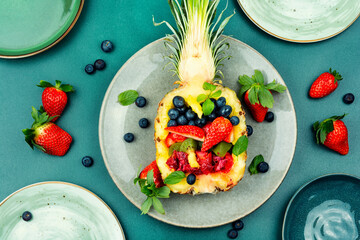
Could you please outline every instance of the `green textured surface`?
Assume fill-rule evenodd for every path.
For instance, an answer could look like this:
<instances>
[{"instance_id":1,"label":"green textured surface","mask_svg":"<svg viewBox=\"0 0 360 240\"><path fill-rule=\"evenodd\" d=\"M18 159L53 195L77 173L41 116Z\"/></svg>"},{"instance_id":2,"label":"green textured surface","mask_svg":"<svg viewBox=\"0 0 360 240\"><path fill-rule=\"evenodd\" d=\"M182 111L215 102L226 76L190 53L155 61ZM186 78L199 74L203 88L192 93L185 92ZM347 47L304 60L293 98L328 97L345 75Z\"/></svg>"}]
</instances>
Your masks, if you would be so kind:
<instances>
[{"instance_id":1,"label":"green textured surface","mask_svg":"<svg viewBox=\"0 0 360 240\"><path fill-rule=\"evenodd\" d=\"M78 22L66 38L48 51L26 59L12 60L0 59L0 103L1 108L0 123L2 135L0 150L0 200L21 187L40 181L55 180L71 182L87 188L101 197L113 210L118 217L128 239L165 239L227 239L226 234L231 225L207 229L194 230L171 226L146 216L141 216L140 211L127 200L116 187L109 176L102 159L98 141L98 119L103 96L114 75L124 62L143 46L169 33L165 26L154 27L152 23L152 14L157 21L171 18L166 1L148 1L145 5L139 1L107 1L107 3L98 0L85 2L84 8ZM360 129L358 125L360 112L359 103L360 77L360 24L357 20L349 29L337 36L323 42L311 44L298 44L282 41L268 35L251 23L243 13L235 0L230 0L227 13L230 14L234 8L237 13L231 20L225 30L225 35L231 35L253 47L267 58L279 72L288 86L294 101L298 123L298 141L294 160L286 178L276 193L261 207L250 215L244 218L245 228L239 233L239 239L280 239L282 221L286 206L292 195L302 184L322 174L337 172L343 172L360 176L359 160L360 148L358 133ZM75 86L76 92L71 94L69 104L58 124L70 133L74 139L71 150L62 158L49 156L37 151L32 151L25 142L21 129L31 126L32 120L30 114L32 104L38 107L41 103L41 89L35 86L41 79L51 81L58 79ZM350 113L344 120L349 130L350 153L346 156L341 156L314 143L311 126L314 121L345 112ZM323 99L313 100L308 98L307 93L312 81L330 67L336 69L345 77L333 94ZM83 70L85 65L99 58L104 59L107 63L106 69L91 76L87 75ZM115 47L113 53L103 53L100 48L101 41L106 39L113 40ZM85 155L91 155L96 163L90 168L84 168L81 164L81 158ZM342 101L342 96L348 92L353 92L357 98L352 105L345 105ZM226 1L221 1L220 8L226 5Z\"/></svg>"}]
</instances>

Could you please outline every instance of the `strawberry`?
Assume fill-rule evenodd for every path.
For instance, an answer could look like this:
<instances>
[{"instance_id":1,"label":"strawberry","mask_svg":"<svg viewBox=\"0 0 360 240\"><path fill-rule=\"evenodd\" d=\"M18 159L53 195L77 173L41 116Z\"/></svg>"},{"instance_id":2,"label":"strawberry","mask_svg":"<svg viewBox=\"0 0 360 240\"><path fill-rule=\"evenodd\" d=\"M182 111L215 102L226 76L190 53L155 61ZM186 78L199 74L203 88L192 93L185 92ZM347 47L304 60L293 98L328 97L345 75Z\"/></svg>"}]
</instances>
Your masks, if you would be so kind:
<instances>
[{"instance_id":1,"label":"strawberry","mask_svg":"<svg viewBox=\"0 0 360 240\"><path fill-rule=\"evenodd\" d=\"M264 78L262 74L259 70L255 70L254 74L251 78L247 75L239 76L239 82L242 86L240 90L240 96L244 95L244 99L245 103L248 107L254 119L258 122L263 122L268 109L273 107L274 99L271 91L275 91L281 93L285 91L286 87L274 81L264 86Z\"/></svg>"},{"instance_id":2,"label":"strawberry","mask_svg":"<svg viewBox=\"0 0 360 240\"><path fill-rule=\"evenodd\" d=\"M329 72L322 73L313 83L311 87L309 92L309 96L312 98L321 98L326 96L333 92L338 86L338 81L342 80L342 77L336 70L332 71L330 67Z\"/></svg>"},{"instance_id":3,"label":"strawberry","mask_svg":"<svg viewBox=\"0 0 360 240\"><path fill-rule=\"evenodd\" d=\"M348 137L348 132L347 128L344 123L341 119L345 117L345 114L341 116L334 116L321 122L322 123L317 122L312 125L314 129L316 134L317 144L322 143L327 147L341 154L341 155L345 155L349 152Z\"/></svg>"},{"instance_id":4,"label":"strawberry","mask_svg":"<svg viewBox=\"0 0 360 240\"><path fill-rule=\"evenodd\" d=\"M201 151L204 152L208 150L215 145L222 141L229 135L233 128L231 122L227 119L223 117L217 117L211 124L208 130L208 132L206 136L202 145Z\"/></svg>"},{"instance_id":5,"label":"strawberry","mask_svg":"<svg viewBox=\"0 0 360 240\"><path fill-rule=\"evenodd\" d=\"M45 88L42 94L42 101L44 109L48 114L51 118L53 116L57 116L52 119L52 123L56 121L63 111L66 105L68 100L66 92L72 92L74 91L72 86L68 84L61 84L61 81L57 80L56 81L55 80L56 84L54 87L51 83L41 80L39 85L36 85L43 88Z\"/></svg>"},{"instance_id":6,"label":"strawberry","mask_svg":"<svg viewBox=\"0 0 360 240\"><path fill-rule=\"evenodd\" d=\"M157 165L156 160L154 160L154 161L142 170L139 177L141 178L139 179L146 179L147 177L148 172L151 170L153 170L153 177L155 185L158 188L164 186L163 180L162 179L161 174Z\"/></svg>"},{"instance_id":7,"label":"strawberry","mask_svg":"<svg viewBox=\"0 0 360 240\"><path fill-rule=\"evenodd\" d=\"M208 131L210 127L212 122L208 122L204 127L201 128L204 130L205 134L205 137L208 133Z\"/></svg>"},{"instance_id":8,"label":"strawberry","mask_svg":"<svg viewBox=\"0 0 360 240\"><path fill-rule=\"evenodd\" d=\"M229 135L223 140L228 143L232 143L234 139L234 133L232 130Z\"/></svg>"},{"instance_id":9,"label":"strawberry","mask_svg":"<svg viewBox=\"0 0 360 240\"><path fill-rule=\"evenodd\" d=\"M39 149L48 154L52 155L63 156L68 150L72 141L72 137L65 131L63 130L55 124L50 121L55 117L51 117L45 112L40 114L33 106L32 108L32 116L35 120L32 125L31 129L24 129L22 130L25 135L25 141L29 144L31 148L35 147Z\"/></svg>"},{"instance_id":10,"label":"strawberry","mask_svg":"<svg viewBox=\"0 0 360 240\"><path fill-rule=\"evenodd\" d=\"M178 134L173 133L169 133L166 139L165 138L165 143L167 147L169 147L173 144L177 142L183 142L186 138L187 140L187 138Z\"/></svg>"},{"instance_id":11,"label":"strawberry","mask_svg":"<svg viewBox=\"0 0 360 240\"><path fill-rule=\"evenodd\" d=\"M180 126L168 127L164 129L170 132L178 134L187 138L192 138L199 141L203 141L205 136L204 130L196 126L188 125L182 125L184 126Z\"/></svg>"}]
</instances>

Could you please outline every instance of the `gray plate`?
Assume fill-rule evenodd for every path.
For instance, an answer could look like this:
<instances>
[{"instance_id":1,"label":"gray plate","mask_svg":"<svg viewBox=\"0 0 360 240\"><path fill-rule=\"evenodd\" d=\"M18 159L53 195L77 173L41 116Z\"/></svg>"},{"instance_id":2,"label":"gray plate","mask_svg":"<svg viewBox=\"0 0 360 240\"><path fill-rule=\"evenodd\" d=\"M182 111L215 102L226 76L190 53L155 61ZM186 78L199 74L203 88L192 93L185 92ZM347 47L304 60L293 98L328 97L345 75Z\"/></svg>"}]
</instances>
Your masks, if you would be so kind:
<instances>
[{"instance_id":1,"label":"gray plate","mask_svg":"<svg viewBox=\"0 0 360 240\"><path fill-rule=\"evenodd\" d=\"M155 159L155 147L153 139L154 133L153 124L147 129L141 129L138 124L139 119L145 117L152 121L155 117L158 104L165 94L174 88L173 83L176 79L165 67L166 62L163 57L167 54L164 48L163 38L146 46L129 59L118 72L110 84L103 101L99 123L99 138L102 154L107 168L113 180L121 191L133 204L139 208L145 199L138 186L134 186L133 181L140 166L145 167ZM284 94L274 94L275 104L272 110L276 116L275 121L271 123L257 123L247 114L246 122L254 128L254 134L249 138L248 159L247 164L248 166L255 155L262 154L271 167L268 173L251 176L246 169L243 180L230 191L214 195L208 194L195 196L171 194L171 198L162 200L166 212L164 216L152 210L148 214L159 220L178 226L198 228L219 226L230 222L247 215L263 204L276 190L283 180L290 166L295 149L297 132L295 111L290 94L287 90ZM237 82L238 76L242 74L252 75L255 69L261 70L267 82L276 79L279 83L285 84L278 72L262 55L247 45L233 38L229 38L230 47L228 51L233 58L224 61L223 73L225 77L223 84L238 92L240 86ZM118 94L129 89L135 89L149 101L144 108L138 108L133 104L127 107L121 106L117 101ZM129 144L123 141L123 135L129 131L135 134L135 141Z\"/></svg>"}]
</instances>

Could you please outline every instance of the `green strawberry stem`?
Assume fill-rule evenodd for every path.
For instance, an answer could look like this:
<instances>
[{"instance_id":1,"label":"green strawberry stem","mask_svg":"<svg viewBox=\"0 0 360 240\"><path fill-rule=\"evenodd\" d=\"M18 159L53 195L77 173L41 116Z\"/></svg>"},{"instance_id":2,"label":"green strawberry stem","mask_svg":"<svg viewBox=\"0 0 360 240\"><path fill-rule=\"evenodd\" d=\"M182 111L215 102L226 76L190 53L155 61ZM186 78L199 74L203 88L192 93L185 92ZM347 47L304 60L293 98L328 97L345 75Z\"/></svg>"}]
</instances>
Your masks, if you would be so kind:
<instances>
[{"instance_id":1,"label":"green strawberry stem","mask_svg":"<svg viewBox=\"0 0 360 240\"><path fill-rule=\"evenodd\" d=\"M75 91L73 87L74 86L72 86L68 84L62 84L61 81L57 80L55 80L55 86L50 83L43 80L41 80L39 84L37 86L42 88L53 87L57 89L62 90L64 92L73 92Z\"/></svg>"},{"instance_id":2,"label":"green strawberry stem","mask_svg":"<svg viewBox=\"0 0 360 240\"><path fill-rule=\"evenodd\" d=\"M333 123L338 120L342 119L348 114L344 114L340 116L333 116L321 122L321 123L318 121L313 124L313 128L315 132L315 135L317 144L321 144L320 143L324 144L327 134L328 134L334 130L334 128Z\"/></svg>"},{"instance_id":3,"label":"green strawberry stem","mask_svg":"<svg viewBox=\"0 0 360 240\"><path fill-rule=\"evenodd\" d=\"M331 67L329 70L329 72L334 76L335 80L334 78L334 84L338 81L342 80L343 78L342 77L336 70L332 71Z\"/></svg>"}]
</instances>

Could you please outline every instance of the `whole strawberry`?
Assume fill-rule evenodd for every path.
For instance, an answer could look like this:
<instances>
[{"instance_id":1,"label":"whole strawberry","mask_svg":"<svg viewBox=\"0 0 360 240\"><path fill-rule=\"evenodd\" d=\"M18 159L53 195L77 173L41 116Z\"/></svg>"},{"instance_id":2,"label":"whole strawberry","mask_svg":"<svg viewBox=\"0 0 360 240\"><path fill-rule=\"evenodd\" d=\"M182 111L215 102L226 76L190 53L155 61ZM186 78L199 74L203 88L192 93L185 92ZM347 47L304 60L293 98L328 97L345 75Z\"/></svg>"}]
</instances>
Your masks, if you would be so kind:
<instances>
[{"instance_id":1,"label":"whole strawberry","mask_svg":"<svg viewBox=\"0 0 360 240\"><path fill-rule=\"evenodd\" d=\"M348 137L348 132L347 128L344 123L341 119L344 118L345 114L341 116L334 116L321 122L322 123L316 122L313 125L313 127L315 132L317 143L322 143L327 147L345 156L349 152Z\"/></svg>"},{"instance_id":2,"label":"whole strawberry","mask_svg":"<svg viewBox=\"0 0 360 240\"><path fill-rule=\"evenodd\" d=\"M68 150L72 141L72 137L65 131L63 130L55 124L50 121L55 117L49 117L46 112L40 113L32 106L32 116L34 119L31 129L24 129L22 130L25 136L25 140L30 146L32 148L36 147L46 153L52 155L63 156Z\"/></svg>"},{"instance_id":3,"label":"whole strawberry","mask_svg":"<svg viewBox=\"0 0 360 240\"><path fill-rule=\"evenodd\" d=\"M258 122L263 122L267 113L268 109L273 107L274 99L271 91L275 91L281 93L285 91L286 87L274 81L264 86L264 78L262 74L259 70L255 70L254 74L251 78L246 75L239 76L239 82L242 86L240 90L240 96L244 95L244 101L250 111L253 118Z\"/></svg>"},{"instance_id":4,"label":"whole strawberry","mask_svg":"<svg viewBox=\"0 0 360 240\"><path fill-rule=\"evenodd\" d=\"M312 98L321 98L326 96L333 92L338 86L338 81L342 80L342 76L335 70L333 72L331 68L330 67L329 72L322 73L313 83L311 87L309 92L309 96Z\"/></svg>"},{"instance_id":5,"label":"whole strawberry","mask_svg":"<svg viewBox=\"0 0 360 240\"><path fill-rule=\"evenodd\" d=\"M142 179L146 179L149 171L153 170L153 176L154 182L156 187L159 188L163 186L164 186L163 180L162 179L161 174L157 165L156 160L142 170L139 176L141 180Z\"/></svg>"},{"instance_id":6,"label":"whole strawberry","mask_svg":"<svg viewBox=\"0 0 360 240\"><path fill-rule=\"evenodd\" d=\"M223 117L218 117L212 122L207 131L204 141L202 145L201 151L205 152L229 136L233 128L231 122L227 119Z\"/></svg>"},{"instance_id":7,"label":"whole strawberry","mask_svg":"<svg viewBox=\"0 0 360 240\"><path fill-rule=\"evenodd\" d=\"M45 88L42 94L42 101L44 109L48 114L50 117L58 115L56 116L58 117L53 118L52 122L55 122L62 113L66 105L68 100L66 92L73 92L74 90L72 86L68 84L61 84L61 81L57 80L55 82L55 86L48 82L41 80L39 85L36 85L43 88Z\"/></svg>"}]
</instances>

